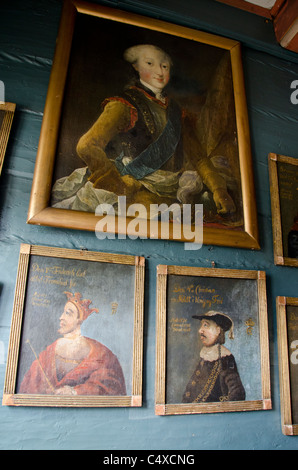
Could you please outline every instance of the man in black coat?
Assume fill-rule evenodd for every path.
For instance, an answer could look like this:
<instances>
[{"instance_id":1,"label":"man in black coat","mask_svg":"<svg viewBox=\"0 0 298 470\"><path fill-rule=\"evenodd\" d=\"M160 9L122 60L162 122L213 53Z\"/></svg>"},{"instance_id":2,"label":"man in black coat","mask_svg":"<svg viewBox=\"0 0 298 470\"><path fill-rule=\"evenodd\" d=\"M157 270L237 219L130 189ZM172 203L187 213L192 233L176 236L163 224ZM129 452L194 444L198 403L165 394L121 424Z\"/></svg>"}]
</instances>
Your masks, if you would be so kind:
<instances>
[{"instance_id":1,"label":"man in black coat","mask_svg":"<svg viewBox=\"0 0 298 470\"><path fill-rule=\"evenodd\" d=\"M238 372L236 362L234 357L231 353L223 344L225 341L225 332L230 331L230 337L233 338L233 323L230 317L222 312L214 311L210 311L205 314L192 316L193 318L201 320L201 325L198 331L202 342L203 346L200 352L200 360L188 383L182 398L182 403L216 402L245 400L245 391Z\"/></svg>"}]
</instances>

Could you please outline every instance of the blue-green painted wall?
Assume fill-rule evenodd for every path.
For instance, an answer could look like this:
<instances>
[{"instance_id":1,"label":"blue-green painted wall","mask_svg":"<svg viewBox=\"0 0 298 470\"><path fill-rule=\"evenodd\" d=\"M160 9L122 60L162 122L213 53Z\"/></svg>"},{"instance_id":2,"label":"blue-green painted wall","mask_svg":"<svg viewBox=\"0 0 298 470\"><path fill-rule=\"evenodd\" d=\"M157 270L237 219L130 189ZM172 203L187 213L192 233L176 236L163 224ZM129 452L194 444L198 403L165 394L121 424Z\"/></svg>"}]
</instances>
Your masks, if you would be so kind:
<instances>
[{"instance_id":1,"label":"blue-green painted wall","mask_svg":"<svg viewBox=\"0 0 298 470\"><path fill-rule=\"evenodd\" d=\"M298 157L298 106L290 103L290 83L298 78L298 55L284 50L276 43L271 22L210 0L133 0L96 2L106 5L169 21L225 36L241 41L243 45L243 62L245 75L253 157L261 248L260 252L205 246L196 252L184 250L183 244L176 242L145 240L99 240L92 233L26 225L26 220L37 147L61 10L61 0L2 0L0 7L0 78L5 84L6 100L18 104L0 182L0 389L3 390L9 336L20 243L24 243L143 255L146 259L145 318L144 343L144 403L141 409L69 409L0 407L0 449L210 449L298 449L298 437L286 437L281 433L275 301L276 295L298 296L298 269L274 266L267 158L269 151ZM157 417L154 413L155 333L155 301L156 267L159 263L210 267L214 260L216 267L242 269L261 269L267 272L267 285L273 410L269 411L186 416Z\"/></svg>"}]
</instances>

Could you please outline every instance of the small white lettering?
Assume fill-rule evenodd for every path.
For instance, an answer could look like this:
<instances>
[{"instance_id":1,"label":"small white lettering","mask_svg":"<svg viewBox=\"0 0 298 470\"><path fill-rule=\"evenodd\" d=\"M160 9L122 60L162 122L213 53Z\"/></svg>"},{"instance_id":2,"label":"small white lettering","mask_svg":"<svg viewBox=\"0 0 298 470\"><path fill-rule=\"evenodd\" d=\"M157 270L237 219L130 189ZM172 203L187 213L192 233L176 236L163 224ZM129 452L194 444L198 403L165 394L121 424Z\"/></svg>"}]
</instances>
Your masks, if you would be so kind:
<instances>
[{"instance_id":1,"label":"small white lettering","mask_svg":"<svg viewBox=\"0 0 298 470\"><path fill-rule=\"evenodd\" d=\"M295 365L298 364L298 340L294 340L296 341L292 341L290 348L295 350L292 352L290 357L291 363Z\"/></svg>"},{"instance_id":2,"label":"small white lettering","mask_svg":"<svg viewBox=\"0 0 298 470\"><path fill-rule=\"evenodd\" d=\"M292 92L290 98L292 104L298 104L298 80L293 80L290 87L296 90Z\"/></svg>"},{"instance_id":3,"label":"small white lettering","mask_svg":"<svg viewBox=\"0 0 298 470\"><path fill-rule=\"evenodd\" d=\"M0 80L0 102L5 102L5 87L4 82Z\"/></svg>"}]
</instances>

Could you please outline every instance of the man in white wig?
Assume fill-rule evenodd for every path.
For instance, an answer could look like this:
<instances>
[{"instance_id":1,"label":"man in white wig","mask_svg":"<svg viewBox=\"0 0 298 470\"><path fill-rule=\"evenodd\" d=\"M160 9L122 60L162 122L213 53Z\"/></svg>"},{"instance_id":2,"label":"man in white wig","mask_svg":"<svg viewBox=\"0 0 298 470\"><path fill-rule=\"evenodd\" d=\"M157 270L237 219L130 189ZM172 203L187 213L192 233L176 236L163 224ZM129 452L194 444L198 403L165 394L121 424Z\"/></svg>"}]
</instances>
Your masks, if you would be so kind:
<instances>
[{"instance_id":1,"label":"man in white wig","mask_svg":"<svg viewBox=\"0 0 298 470\"><path fill-rule=\"evenodd\" d=\"M193 195L201 193L204 186L209 191L218 214L225 216L235 212L235 205L228 191L226 180L215 167L200 142L193 119L164 93L164 89L169 82L172 62L169 56L163 50L153 45L143 44L131 47L125 51L124 57L132 66L137 77L134 83L126 87L122 94L107 98L102 105L102 112L92 126L78 141L77 153L88 168L88 188L92 187L92 194L99 190L103 190L127 197L127 202L138 202L144 204L179 201L183 203L191 202ZM69 178L58 180L53 189L53 202L59 203L60 192L66 198L65 185L68 189L67 198L76 190L75 172ZM91 198L86 185L79 199L86 201ZM82 209L75 202L71 209ZM84 178L81 184L86 183Z\"/></svg>"}]
</instances>

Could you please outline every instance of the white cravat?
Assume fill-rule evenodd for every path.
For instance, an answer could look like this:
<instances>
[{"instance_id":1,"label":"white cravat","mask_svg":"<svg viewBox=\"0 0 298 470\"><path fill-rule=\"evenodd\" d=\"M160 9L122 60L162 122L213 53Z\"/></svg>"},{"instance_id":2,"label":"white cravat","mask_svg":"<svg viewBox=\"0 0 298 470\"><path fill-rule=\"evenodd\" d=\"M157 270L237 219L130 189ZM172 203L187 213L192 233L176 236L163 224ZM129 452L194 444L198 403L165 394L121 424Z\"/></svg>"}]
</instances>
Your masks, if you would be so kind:
<instances>
[{"instance_id":1,"label":"white cravat","mask_svg":"<svg viewBox=\"0 0 298 470\"><path fill-rule=\"evenodd\" d=\"M210 347L205 346L201 349L200 353L200 357L206 361L214 361L218 359L219 357L219 353L218 344L216 344ZM222 357L226 356L231 355L231 353L225 346L221 345L220 348L220 356Z\"/></svg>"},{"instance_id":2,"label":"white cravat","mask_svg":"<svg viewBox=\"0 0 298 470\"><path fill-rule=\"evenodd\" d=\"M165 99L162 92L158 89L152 86L140 79L141 84L145 86L145 87L150 89L154 94L156 98L164 103L165 101Z\"/></svg>"}]
</instances>

